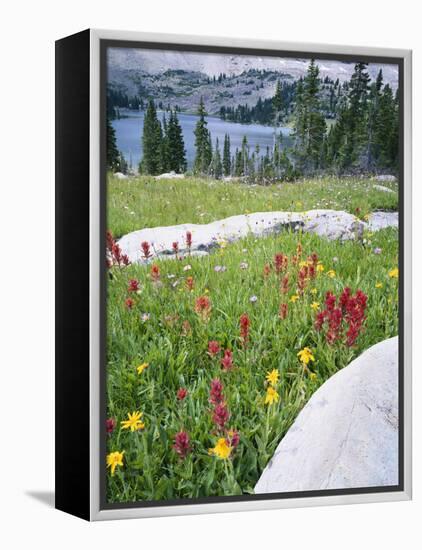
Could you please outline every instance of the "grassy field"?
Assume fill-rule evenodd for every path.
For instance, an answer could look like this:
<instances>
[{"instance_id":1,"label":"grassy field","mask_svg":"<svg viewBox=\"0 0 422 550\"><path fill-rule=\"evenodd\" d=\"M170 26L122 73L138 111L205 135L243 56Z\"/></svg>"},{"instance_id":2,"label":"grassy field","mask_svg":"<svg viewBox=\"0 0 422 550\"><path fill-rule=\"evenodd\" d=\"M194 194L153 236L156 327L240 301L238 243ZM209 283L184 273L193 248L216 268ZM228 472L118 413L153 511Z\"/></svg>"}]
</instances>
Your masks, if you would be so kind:
<instances>
[{"instance_id":1,"label":"grassy field","mask_svg":"<svg viewBox=\"0 0 422 550\"><path fill-rule=\"evenodd\" d=\"M183 180L158 180L147 176L120 180L109 176L107 191L108 217L108 227L116 238L135 230L150 227L188 223L206 223L233 215L250 212L278 210L300 211L321 208L344 210L362 217L375 210L397 210L398 197L397 193L388 193L374 187L375 181L370 179L348 178L341 179L328 177L301 182L266 186L250 186L240 183L193 178L187 178ZM393 183L382 183L396 191L398 186Z\"/></svg>"},{"instance_id":2,"label":"grassy field","mask_svg":"<svg viewBox=\"0 0 422 550\"><path fill-rule=\"evenodd\" d=\"M388 229L372 234L367 233L363 242L330 242L309 234L288 233L257 239L252 236L231 244L204 258L189 257L111 269L108 288L107 372L108 426L107 446L109 461L106 498L112 502L185 498L250 493L280 440L311 395L329 377L370 346L398 332L397 230ZM210 183L206 180L156 181L148 177L131 180L109 180L109 227L116 236L144 227L190 222L203 223L246 211L324 208L343 209L363 216L375 209L396 209L398 196L373 189L371 181L330 179L262 188L230 183ZM336 333L339 338L328 344L326 322L320 331L315 326L316 316L324 310L327 291L338 296L349 286L353 295L359 289L368 297L363 320L353 345L346 345L346 312ZM276 273L277 253L287 256L287 263ZM137 412L141 413L126 425L121 423Z\"/></svg>"}]
</instances>

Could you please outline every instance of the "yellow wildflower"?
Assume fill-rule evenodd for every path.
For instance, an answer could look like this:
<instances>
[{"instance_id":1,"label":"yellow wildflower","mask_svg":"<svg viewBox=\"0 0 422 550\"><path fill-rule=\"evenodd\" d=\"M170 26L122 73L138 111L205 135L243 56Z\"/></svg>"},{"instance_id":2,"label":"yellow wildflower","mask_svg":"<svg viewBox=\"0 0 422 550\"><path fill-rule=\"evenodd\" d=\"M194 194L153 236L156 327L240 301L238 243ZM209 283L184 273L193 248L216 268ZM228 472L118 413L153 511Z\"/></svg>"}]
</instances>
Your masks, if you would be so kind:
<instances>
[{"instance_id":1,"label":"yellow wildflower","mask_svg":"<svg viewBox=\"0 0 422 550\"><path fill-rule=\"evenodd\" d=\"M294 303L299 299L299 295L292 295L290 298L290 302Z\"/></svg>"},{"instance_id":2,"label":"yellow wildflower","mask_svg":"<svg viewBox=\"0 0 422 550\"><path fill-rule=\"evenodd\" d=\"M270 385L274 387L277 383L279 380L279 375L280 377L278 370L274 369L272 371L268 372L267 371L266 379L270 384Z\"/></svg>"},{"instance_id":3,"label":"yellow wildflower","mask_svg":"<svg viewBox=\"0 0 422 550\"><path fill-rule=\"evenodd\" d=\"M316 267L316 271L320 273L322 273L324 270L325 269L323 264L322 263L318 263Z\"/></svg>"},{"instance_id":4,"label":"yellow wildflower","mask_svg":"<svg viewBox=\"0 0 422 550\"><path fill-rule=\"evenodd\" d=\"M315 380L317 378L317 374L313 372L309 372L309 377L311 380Z\"/></svg>"},{"instance_id":5,"label":"yellow wildflower","mask_svg":"<svg viewBox=\"0 0 422 550\"><path fill-rule=\"evenodd\" d=\"M308 365L310 361L315 361L315 358L313 354L311 349L307 347L305 347L297 353L297 355L299 359L304 365Z\"/></svg>"},{"instance_id":6,"label":"yellow wildflower","mask_svg":"<svg viewBox=\"0 0 422 550\"><path fill-rule=\"evenodd\" d=\"M390 278L398 278L399 274L399 270L398 268L394 268L390 270L388 274Z\"/></svg>"},{"instance_id":7,"label":"yellow wildflower","mask_svg":"<svg viewBox=\"0 0 422 550\"><path fill-rule=\"evenodd\" d=\"M327 276L331 277L329 278L333 278L337 275L336 274L335 270L331 269L328 271L327 272Z\"/></svg>"},{"instance_id":8,"label":"yellow wildflower","mask_svg":"<svg viewBox=\"0 0 422 550\"><path fill-rule=\"evenodd\" d=\"M316 288L312 288L310 291L310 292L312 295L316 295L318 291L317 290Z\"/></svg>"},{"instance_id":9,"label":"yellow wildflower","mask_svg":"<svg viewBox=\"0 0 422 550\"><path fill-rule=\"evenodd\" d=\"M113 476L115 472L116 467L119 466L123 466L123 455L125 451L119 452L120 451L116 451L108 454L106 458L107 466L111 468L111 475Z\"/></svg>"},{"instance_id":10,"label":"yellow wildflower","mask_svg":"<svg viewBox=\"0 0 422 550\"><path fill-rule=\"evenodd\" d=\"M205 287L204 294L209 294L209 290L210 289L206 288Z\"/></svg>"},{"instance_id":11,"label":"yellow wildflower","mask_svg":"<svg viewBox=\"0 0 422 550\"><path fill-rule=\"evenodd\" d=\"M209 454L217 457L221 459L228 459L230 456L232 449L232 447L230 446L225 438L219 438L215 447L210 449L209 450Z\"/></svg>"},{"instance_id":12,"label":"yellow wildflower","mask_svg":"<svg viewBox=\"0 0 422 550\"><path fill-rule=\"evenodd\" d=\"M383 283L381 282L376 282L375 284L375 288L379 289L383 287Z\"/></svg>"},{"instance_id":13,"label":"yellow wildflower","mask_svg":"<svg viewBox=\"0 0 422 550\"><path fill-rule=\"evenodd\" d=\"M132 432L141 429L145 428L145 424L140 420L143 415L143 413L138 411L134 411L132 414L128 412L128 420L121 421L121 422L122 429L130 429Z\"/></svg>"},{"instance_id":14,"label":"yellow wildflower","mask_svg":"<svg viewBox=\"0 0 422 550\"><path fill-rule=\"evenodd\" d=\"M320 303L315 301L309 306L315 311L318 310L320 306Z\"/></svg>"},{"instance_id":15,"label":"yellow wildflower","mask_svg":"<svg viewBox=\"0 0 422 550\"><path fill-rule=\"evenodd\" d=\"M266 393L265 400L265 404L269 404L270 405L279 401L279 395L277 391L271 386L268 386Z\"/></svg>"},{"instance_id":16,"label":"yellow wildflower","mask_svg":"<svg viewBox=\"0 0 422 550\"><path fill-rule=\"evenodd\" d=\"M145 369L149 367L149 363L145 363L147 362L143 363L137 367L137 371L139 375L142 374L142 373Z\"/></svg>"},{"instance_id":17,"label":"yellow wildflower","mask_svg":"<svg viewBox=\"0 0 422 550\"><path fill-rule=\"evenodd\" d=\"M300 268L307 267L311 265L311 262L302 260L302 261L299 262L299 266Z\"/></svg>"}]
</instances>

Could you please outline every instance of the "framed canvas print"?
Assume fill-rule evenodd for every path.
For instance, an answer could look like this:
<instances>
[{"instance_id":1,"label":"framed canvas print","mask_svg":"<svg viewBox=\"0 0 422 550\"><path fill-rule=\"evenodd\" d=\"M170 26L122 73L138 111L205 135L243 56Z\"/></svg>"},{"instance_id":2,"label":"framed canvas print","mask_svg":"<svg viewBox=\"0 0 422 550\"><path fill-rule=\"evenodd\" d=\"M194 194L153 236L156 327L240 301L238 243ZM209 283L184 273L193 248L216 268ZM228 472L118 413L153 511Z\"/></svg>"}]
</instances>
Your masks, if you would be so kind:
<instances>
[{"instance_id":1,"label":"framed canvas print","mask_svg":"<svg viewBox=\"0 0 422 550\"><path fill-rule=\"evenodd\" d=\"M409 499L411 495L411 289L410 285L411 117L411 52L403 50L87 30L56 42L56 327L56 508L90 520Z\"/></svg>"}]
</instances>

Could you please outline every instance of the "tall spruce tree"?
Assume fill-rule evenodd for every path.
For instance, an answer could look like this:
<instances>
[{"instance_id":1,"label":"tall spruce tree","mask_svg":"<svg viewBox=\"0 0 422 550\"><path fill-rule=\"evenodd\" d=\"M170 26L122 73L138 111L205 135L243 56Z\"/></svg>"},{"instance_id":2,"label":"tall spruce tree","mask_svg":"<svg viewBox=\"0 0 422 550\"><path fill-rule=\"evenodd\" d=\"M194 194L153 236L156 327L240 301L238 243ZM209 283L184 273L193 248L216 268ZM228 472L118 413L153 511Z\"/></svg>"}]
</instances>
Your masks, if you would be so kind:
<instances>
[{"instance_id":1,"label":"tall spruce tree","mask_svg":"<svg viewBox=\"0 0 422 550\"><path fill-rule=\"evenodd\" d=\"M196 124L194 132L195 136L195 140L196 154L194 162L194 172L197 174L208 174L212 158L212 148L210 132L207 127L206 115L207 115L202 96L201 98L197 113L199 117L199 119Z\"/></svg>"},{"instance_id":2,"label":"tall spruce tree","mask_svg":"<svg viewBox=\"0 0 422 550\"><path fill-rule=\"evenodd\" d=\"M176 111L170 111L169 121L168 121L166 138L167 162L167 170L175 171L177 173L183 173L186 169L186 156L182 130L178 119Z\"/></svg>"},{"instance_id":3,"label":"tall spruce tree","mask_svg":"<svg viewBox=\"0 0 422 550\"><path fill-rule=\"evenodd\" d=\"M325 119L321 107L319 69L314 60L312 59L308 67L307 73L303 81L299 80L296 90L296 102L294 116L294 127L293 131L294 145L294 154L297 165L303 172L311 172L321 166L323 149L323 142L326 129Z\"/></svg>"},{"instance_id":4,"label":"tall spruce tree","mask_svg":"<svg viewBox=\"0 0 422 550\"><path fill-rule=\"evenodd\" d=\"M107 169L113 171L117 171L119 164L119 153L116 142L116 138L115 131L113 127L109 118L107 116L106 125L106 130L107 152Z\"/></svg>"},{"instance_id":5,"label":"tall spruce tree","mask_svg":"<svg viewBox=\"0 0 422 550\"><path fill-rule=\"evenodd\" d=\"M227 177L231 175L231 157L230 142L230 138L229 134L225 134L224 140L223 155L223 171L225 176Z\"/></svg>"},{"instance_id":6,"label":"tall spruce tree","mask_svg":"<svg viewBox=\"0 0 422 550\"><path fill-rule=\"evenodd\" d=\"M219 179L222 177L223 172L223 168L222 164L218 138L216 138L216 141L212 159L211 166L211 174L214 178Z\"/></svg>"},{"instance_id":7,"label":"tall spruce tree","mask_svg":"<svg viewBox=\"0 0 422 550\"><path fill-rule=\"evenodd\" d=\"M162 149L162 142L163 138L161 125L157 117L154 101L150 98L144 118L144 123L142 140L143 148L143 157L140 166L140 172L153 175L159 174L163 168Z\"/></svg>"}]
</instances>

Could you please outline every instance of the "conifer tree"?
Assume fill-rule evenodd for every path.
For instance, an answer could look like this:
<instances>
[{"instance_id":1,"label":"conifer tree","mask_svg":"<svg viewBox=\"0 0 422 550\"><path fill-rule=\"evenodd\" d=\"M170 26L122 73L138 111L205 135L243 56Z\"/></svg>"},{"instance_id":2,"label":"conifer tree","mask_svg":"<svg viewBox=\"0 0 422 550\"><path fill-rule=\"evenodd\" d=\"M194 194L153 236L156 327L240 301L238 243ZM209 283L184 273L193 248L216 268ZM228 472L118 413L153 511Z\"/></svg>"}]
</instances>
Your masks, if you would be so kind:
<instances>
[{"instance_id":1,"label":"conifer tree","mask_svg":"<svg viewBox=\"0 0 422 550\"><path fill-rule=\"evenodd\" d=\"M113 127L109 118L107 116L106 127L106 131L107 153L107 169L113 171L117 171L119 163L119 152L117 148L115 131Z\"/></svg>"},{"instance_id":2,"label":"conifer tree","mask_svg":"<svg viewBox=\"0 0 422 550\"><path fill-rule=\"evenodd\" d=\"M148 104L144 119L144 123L142 140L143 148L143 157L140 166L140 171L144 173L154 175L159 174L163 167L162 156L162 138L163 140L161 124L157 118L155 106L153 100L151 99Z\"/></svg>"},{"instance_id":3,"label":"conifer tree","mask_svg":"<svg viewBox=\"0 0 422 550\"><path fill-rule=\"evenodd\" d=\"M224 140L223 155L223 171L225 176L227 177L231 175L231 159L230 142L230 138L228 134L225 134Z\"/></svg>"},{"instance_id":4,"label":"conifer tree","mask_svg":"<svg viewBox=\"0 0 422 550\"><path fill-rule=\"evenodd\" d=\"M321 109L319 69L312 58L308 68L307 74L303 81L299 80L296 90L296 104L294 116L294 128L293 133L295 145L295 154L296 162L303 171L307 172L312 171L320 166L321 160L323 140L326 129L325 119Z\"/></svg>"},{"instance_id":5,"label":"conifer tree","mask_svg":"<svg viewBox=\"0 0 422 550\"><path fill-rule=\"evenodd\" d=\"M212 158L212 149L210 132L207 127L207 122L205 118L207 114L204 106L203 98L201 97L197 113L199 117L194 131L195 137L196 154L194 164L194 172L198 174L208 174L209 169Z\"/></svg>"},{"instance_id":6,"label":"conifer tree","mask_svg":"<svg viewBox=\"0 0 422 550\"><path fill-rule=\"evenodd\" d=\"M213 155L211 165L211 174L214 178L219 179L222 177L223 170L220 151L219 146L219 141L216 137L216 141Z\"/></svg>"},{"instance_id":7,"label":"conifer tree","mask_svg":"<svg viewBox=\"0 0 422 550\"><path fill-rule=\"evenodd\" d=\"M170 115L168 123L166 139L167 145L166 149L168 157L168 170L178 173L183 173L186 169L186 160L184 143L182 130L178 119L176 111L170 111Z\"/></svg>"}]
</instances>

